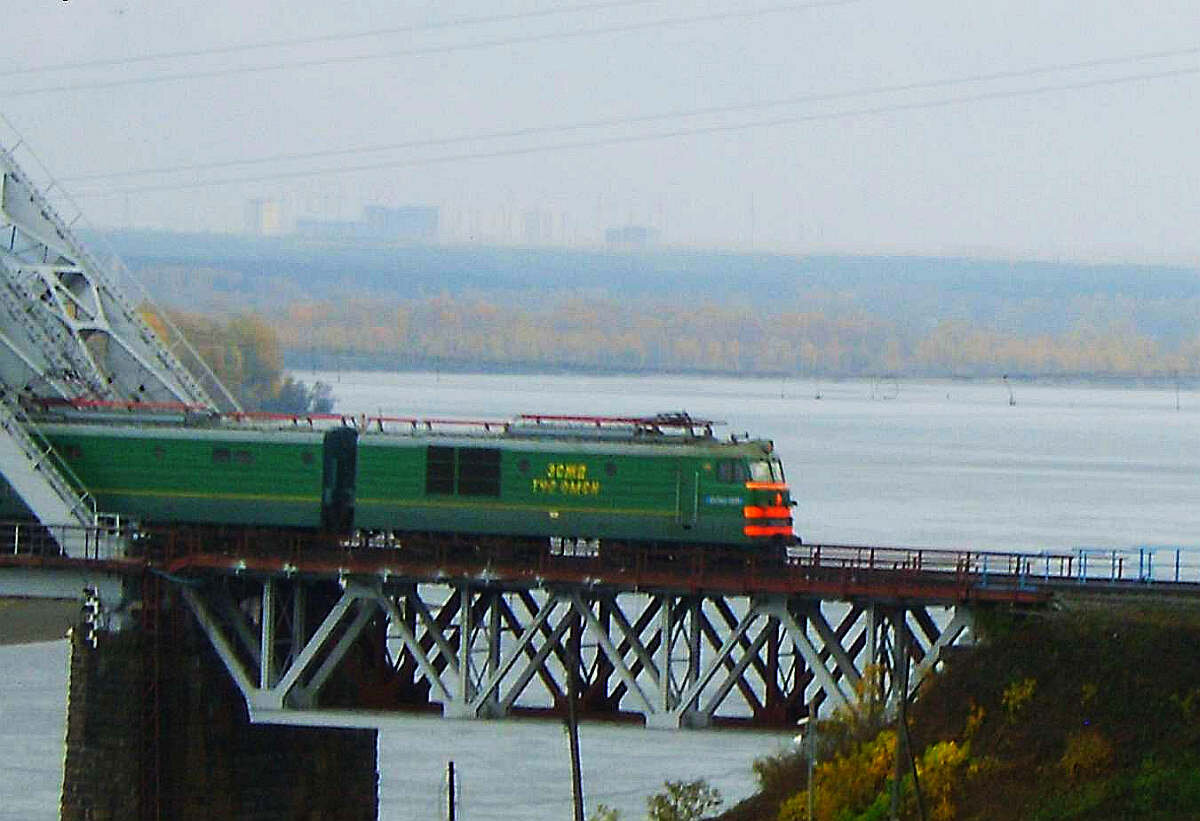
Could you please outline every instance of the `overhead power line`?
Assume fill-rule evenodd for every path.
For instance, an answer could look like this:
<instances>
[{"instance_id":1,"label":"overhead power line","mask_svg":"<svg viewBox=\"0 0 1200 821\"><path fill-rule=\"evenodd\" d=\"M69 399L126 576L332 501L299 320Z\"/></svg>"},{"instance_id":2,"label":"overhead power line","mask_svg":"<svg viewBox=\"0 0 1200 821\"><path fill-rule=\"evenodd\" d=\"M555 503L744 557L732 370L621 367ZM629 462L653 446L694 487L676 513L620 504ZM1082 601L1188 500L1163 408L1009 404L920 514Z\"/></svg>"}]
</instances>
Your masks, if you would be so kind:
<instances>
[{"instance_id":1,"label":"overhead power line","mask_svg":"<svg viewBox=\"0 0 1200 821\"><path fill-rule=\"evenodd\" d=\"M385 36L490 24L527 21L531 19L660 3L663 0L615 0L611 2L601 2L534 10L524 12L467 17L358 31L297 38L270 40L186 50L166 51L126 57L101 58L81 61L66 62L0 71L0 78L14 76L91 68L131 65L141 63L206 56L225 55L268 49L341 42Z\"/></svg>"},{"instance_id":2,"label":"overhead power line","mask_svg":"<svg viewBox=\"0 0 1200 821\"><path fill-rule=\"evenodd\" d=\"M241 66L108 80L86 81L0 92L0 96L14 98L74 91L87 91L188 80L207 79L245 74L334 65L372 60L427 56L448 53L624 33L661 28L749 18L868 2L868 0L819 0L815 2L790 3L683 17L674 17L566 31L516 35L477 40L463 43L419 47L336 57L323 57L283 61L275 63Z\"/></svg>"},{"instance_id":3,"label":"overhead power line","mask_svg":"<svg viewBox=\"0 0 1200 821\"><path fill-rule=\"evenodd\" d=\"M473 142L534 136L556 133L743 112L816 102L826 102L1004 80L1010 80L1160 59L1200 54L1200 46L1188 48L1111 57L907 83L870 87L841 91L804 94L751 103L677 110L636 116L601 118L557 124L438 137L422 138L384 144L271 155L258 157L61 177L60 182L79 182L217 169L409 149L452 145Z\"/></svg>"},{"instance_id":4,"label":"overhead power line","mask_svg":"<svg viewBox=\"0 0 1200 821\"><path fill-rule=\"evenodd\" d=\"M133 194L160 191L175 191L303 177L315 177L483 159L489 159L662 140L690 136L728 133L747 130L936 108L975 102L1007 99L1196 75L1200 73L1200 65L1177 69L1021 89L985 92L916 102L886 104L843 111L803 115L641 134L544 144L487 151L469 152L426 158L390 161L348 166L298 170L242 177L231 177L185 183L141 186L81 192L75 196L86 197Z\"/></svg>"}]
</instances>

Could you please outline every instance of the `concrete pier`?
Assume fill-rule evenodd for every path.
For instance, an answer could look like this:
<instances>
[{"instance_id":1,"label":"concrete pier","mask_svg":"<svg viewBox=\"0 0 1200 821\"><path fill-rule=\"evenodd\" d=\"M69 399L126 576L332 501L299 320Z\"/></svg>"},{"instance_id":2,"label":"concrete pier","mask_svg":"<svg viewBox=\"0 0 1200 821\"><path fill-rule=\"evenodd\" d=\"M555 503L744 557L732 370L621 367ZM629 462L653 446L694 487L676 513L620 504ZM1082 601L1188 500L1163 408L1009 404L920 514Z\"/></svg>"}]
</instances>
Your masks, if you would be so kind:
<instances>
[{"instance_id":1,"label":"concrete pier","mask_svg":"<svg viewBox=\"0 0 1200 821\"><path fill-rule=\"evenodd\" d=\"M101 634L94 649L77 629L72 636L69 700L61 813L62 821L124 821L128 819L227 819L335 821L374 821L378 811L377 734L374 730L316 728L250 724L243 699L204 638L186 621L155 642L138 629Z\"/></svg>"}]
</instances>

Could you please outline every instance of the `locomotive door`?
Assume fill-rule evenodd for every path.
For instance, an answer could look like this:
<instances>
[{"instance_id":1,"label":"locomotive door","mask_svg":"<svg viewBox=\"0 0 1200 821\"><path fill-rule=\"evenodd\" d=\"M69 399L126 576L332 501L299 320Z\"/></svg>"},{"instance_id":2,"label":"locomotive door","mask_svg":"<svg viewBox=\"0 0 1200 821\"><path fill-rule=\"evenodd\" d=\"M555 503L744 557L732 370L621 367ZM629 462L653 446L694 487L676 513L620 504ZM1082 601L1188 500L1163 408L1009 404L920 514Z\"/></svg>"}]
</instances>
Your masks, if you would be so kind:
<instances>
[{"instance_id":1,"label":"locomotive door","mask_svg":"<svg viewBox=\"0 0 1200 821\"><path fill-rule=\"evenodd\" d=\"M323 531L345 533L353 529L356 487L357 430L347 427L340 427L329 431L324 434L321 521Z\"/></svg>"},{"instance_id":2,"label":"locomotive door","mask_svg":"<svg viewBox=\"0 0 1200 821\"><path fill-rule=\"evenodd\" d=\"M677 471L677 522L685 529L690 529L696 524L698 512L699 474L692 464L681 462Z\"/></svg>"}]
</instances>

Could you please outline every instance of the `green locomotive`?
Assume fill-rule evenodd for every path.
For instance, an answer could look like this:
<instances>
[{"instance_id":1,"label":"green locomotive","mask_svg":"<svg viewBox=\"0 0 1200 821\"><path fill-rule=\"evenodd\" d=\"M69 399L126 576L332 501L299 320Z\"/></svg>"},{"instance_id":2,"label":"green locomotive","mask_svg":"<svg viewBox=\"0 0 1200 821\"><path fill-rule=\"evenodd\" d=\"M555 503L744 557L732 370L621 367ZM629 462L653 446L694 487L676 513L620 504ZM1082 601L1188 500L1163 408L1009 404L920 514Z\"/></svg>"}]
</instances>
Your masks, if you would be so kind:
<instances>
[{"instance_id":1,"label":"green locomotive","mask_svg":"<svg viewBox=\"0 0 1200 821\"><path fill-rule=\"evenodd\" d=\"M177 523L403 533L449 533L549 539L553 545L615 541L736 545L774 549L793 542L791 496L771 441L715 437L712 422L678 414L633 418L528 415L508 422L463 422L378 417L299 419L260 416L218 420L118 412L98 413L71 408L47 412L38 425L101 510L150 524Z\"/></svg>"}]
</instances>

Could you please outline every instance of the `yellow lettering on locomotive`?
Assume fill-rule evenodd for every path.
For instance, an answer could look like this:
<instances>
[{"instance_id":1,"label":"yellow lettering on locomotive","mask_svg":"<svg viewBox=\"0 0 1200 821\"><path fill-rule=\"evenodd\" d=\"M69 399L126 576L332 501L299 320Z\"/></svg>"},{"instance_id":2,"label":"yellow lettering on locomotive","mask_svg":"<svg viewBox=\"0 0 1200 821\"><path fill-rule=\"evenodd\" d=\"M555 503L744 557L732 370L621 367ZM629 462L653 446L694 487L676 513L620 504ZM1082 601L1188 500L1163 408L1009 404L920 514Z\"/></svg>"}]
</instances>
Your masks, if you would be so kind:
<instances>
[{"instance_id":1,"label":"yellow lettering on locomotive","mask_svg":"<svg viewBox=\"0 0 1200 821\"><path fill-rule=\"evenodd\" d=\"M587 480L587 466L583 464L552 463L547 466L545 477L532 478L532 493L537 494L551 494L577 496L599 495L602 484L597 480Z\"/></svg>"},{"instance_id":2,"label":"yellow lettering on locomotive","mask_svg":"<svg viewBox=\"0 0 1200 821\"><path fill-rule=\"evenodd\" d=\"M568 463L552 462L547 465L546 470L546 477L552 479L584 480L587 476L587 465L579 463Z\"/></svg>"}]
</instances>

